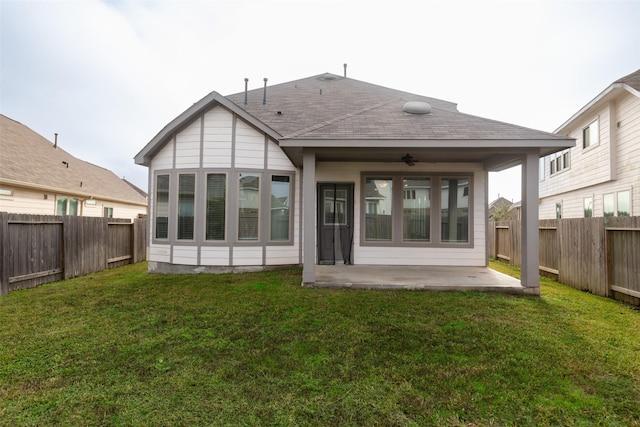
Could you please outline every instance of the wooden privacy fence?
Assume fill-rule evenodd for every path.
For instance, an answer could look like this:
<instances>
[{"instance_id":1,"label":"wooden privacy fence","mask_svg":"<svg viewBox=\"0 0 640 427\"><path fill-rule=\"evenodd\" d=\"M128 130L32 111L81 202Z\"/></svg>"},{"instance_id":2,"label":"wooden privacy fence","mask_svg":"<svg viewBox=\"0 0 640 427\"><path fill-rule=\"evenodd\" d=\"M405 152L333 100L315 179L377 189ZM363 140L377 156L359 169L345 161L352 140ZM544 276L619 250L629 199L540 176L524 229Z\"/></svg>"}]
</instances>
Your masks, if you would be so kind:
<instances>
[{"instance_id":1,"label":"wooden privacy fence","mask_svg":"<svg viewBox=\"0 0 640 427\"><path fill-rule=\"evenodd\" d=\"M601 217L539 221L539 267L542 274L554 274L560 283L601 296L613 297L640 306L640 217L611 217L606 220ZM521 267L521 226L519 221L498 221L489 223L489 256L509 263L517 267Z\"/></svg>"},{"instance_id":2,"label":"wooden privacy fence","mask_svg":"<svg viewBox=\"0 0 640 427\"><path fill-rule=\"evenodd\" d=\"M146 259L147 234L146 230L147 218L136 219L133 223L127 219L123 219L65 216L50 216L0 213L0 295L5 295L10 291L32 287L59 280L72 278L131 263L135 263Z\"/></svg>"}]
</instances>

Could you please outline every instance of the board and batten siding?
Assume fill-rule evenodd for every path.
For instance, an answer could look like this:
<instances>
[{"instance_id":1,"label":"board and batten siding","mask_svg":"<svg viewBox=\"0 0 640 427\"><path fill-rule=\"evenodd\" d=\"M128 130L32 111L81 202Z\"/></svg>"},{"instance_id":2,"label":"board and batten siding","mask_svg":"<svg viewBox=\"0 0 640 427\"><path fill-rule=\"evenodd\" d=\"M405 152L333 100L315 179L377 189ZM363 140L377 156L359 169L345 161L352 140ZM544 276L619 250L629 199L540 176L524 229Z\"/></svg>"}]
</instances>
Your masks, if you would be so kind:
<instances>
[{"instance_id":1,"label":"board and batten siding","mask_svg":"<svg viewBox=\"0 0 640 427\"><path fill-rule=\"evenodd\" d=\"M540 185L540 219L556 219L556 203L562 203L562 218L580 218L584 216L584 198L593 197L593 216L600 217L604 215L603 199L604 195L625 191L631 191L631 215L640 215L640 99L630 93L626 93L586 119L581 120L571 129L569 136L577 139L576 147L571 149L571 168L550 176L550 156L544 157L545 176ZM582 129L596 118L600 117L600 141L598 146L582 149Z\"/></svg>"},{"instance_id":2,"label":"board and batten siding","mask_svg":"<svg viewBox=\"0 0 640 427\"><path fill-rule=\"evenodd\" d=\"M221 106L217 106L200 115L176 133L154 156L150 164L149 205L149 231L153 237L153 225L155 217L155 178L157 174L167 173L172 175L171 189L175 192L177 175L183 170L200 175L196 183L196 192L206 191L201 185L203 173L227 173L227 199L237 197L237 174L248 170L262 173L262 181L266 188L268 173L292 173L294 188L293 204L294 209L292 245L239 242L202 242L202 236L189 243L176 242L172 238L166 243L151 240L149 251L150 266L157 263L191 266L251 266L300 264L300 185L299 174L296 168L276 143L232 113ZM196 233L202 232L202 206L198 206L199 200L204 200L204 196L196 199ZM227 231L237 225L228 223L237 219L237 213L227 211ZM269 206L262 206L261 215L268 215ZM175 203L177 196L171 195L171 203ZM227 209L237 205L228 201ZM176 212L175 207L171 207L170 212Z\"/></svg>"},{"instance_id":3,"label":"board and batten siding","mask_svg":"<svg viewBox=\"0 0 640 427\"><path fill-rule=\"evenodd\" d=\"M486 241L485 232L485 223L486 215L485 198L486 174L481 165L477 164L459 163L418 164L407 171L405 164L365 163L342 163L319 162L316 168L316 178L318 182L354 182L354 242L353 255L355 264L372 265L409 265L432 266L485 266L487 262L485 248ZM361 172L382 173L387 172L391 174L406 173L442 174L471 173L473 177L472 197L473 201L473 236L473 247L458 248L449 246L445 247L391 247L361 246L360 241L361 225Z\"/></svg>"},{"instance_id":4,"label":"board and batten siding","mask_svg":"<svg viewBox=\"0 0 640 427\"><path fill-rule=\"evenodd\" d=\"M238 119L236 123L235 160L235 168L262 169L265 164L265 137L243 121Z\"/></svg>"},{"instance_id":5,"label":"board and batten siding","mask_svg":"<svg viewBox=\"0 0 640 427\"><path fill-rule=\"evenodd\" d=\"M204 114L203 143L203 168L228 168L231 164L232 142L232 125L233 117L231 113L222 108L215 108Z\"/></svg>"}]
</instances>

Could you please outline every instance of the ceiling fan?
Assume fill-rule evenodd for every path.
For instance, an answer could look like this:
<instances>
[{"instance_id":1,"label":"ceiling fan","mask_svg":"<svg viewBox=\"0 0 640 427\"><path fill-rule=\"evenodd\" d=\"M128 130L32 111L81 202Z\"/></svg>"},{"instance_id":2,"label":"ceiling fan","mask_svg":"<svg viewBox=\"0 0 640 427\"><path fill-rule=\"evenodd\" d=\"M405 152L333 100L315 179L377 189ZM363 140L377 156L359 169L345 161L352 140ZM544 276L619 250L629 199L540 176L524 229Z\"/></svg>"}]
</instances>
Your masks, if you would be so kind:
<instances>
[{"instance_id":1,"label":"ceiling fan","mask_svg":"<svg viewBox=\"0 0 640 427\"><path fill-rule=\"evenodd\" d=\"M405 156L401 157L401 160L405 162L408 166L414 166L416 162L414 159L414 157L407 153Z\"/></svg>"}]
</instances>

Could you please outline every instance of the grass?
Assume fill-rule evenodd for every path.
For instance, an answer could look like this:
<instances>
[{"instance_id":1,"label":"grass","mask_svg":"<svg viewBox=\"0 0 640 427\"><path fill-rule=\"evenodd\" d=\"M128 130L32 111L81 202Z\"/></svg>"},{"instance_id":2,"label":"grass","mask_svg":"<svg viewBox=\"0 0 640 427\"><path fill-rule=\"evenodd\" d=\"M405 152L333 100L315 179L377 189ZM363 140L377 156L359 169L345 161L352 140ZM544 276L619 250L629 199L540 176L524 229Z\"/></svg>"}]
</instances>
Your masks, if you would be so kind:
<instances>
[{"instance_id":1,"label":"grass","mask_svg":"<svg viewBox=\"0 0 640 427\"><path fill-rule=\"evenodd\" d=\"M319 290L300 288L300 270L242 274L176 276L147 274L145 262L0 297L0 425L383 425L520 426L525 425L640 426L640 312L617 302L583 293L544 279L541 298L472 293L447 293L396 291ZM519 272L505 265L493 264L497 269L516 276Z\"/></svg>"}]
</instances>

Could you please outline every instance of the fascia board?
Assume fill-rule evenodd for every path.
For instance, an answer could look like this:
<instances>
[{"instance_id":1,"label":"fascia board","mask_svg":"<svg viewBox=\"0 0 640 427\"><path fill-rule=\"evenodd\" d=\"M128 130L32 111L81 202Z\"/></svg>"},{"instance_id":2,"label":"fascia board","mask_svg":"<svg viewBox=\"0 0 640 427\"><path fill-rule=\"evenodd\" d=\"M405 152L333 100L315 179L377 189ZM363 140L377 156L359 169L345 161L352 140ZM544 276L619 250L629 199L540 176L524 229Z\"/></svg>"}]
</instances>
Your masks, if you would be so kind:
<instances>
[{"instance_id":1,"label":"fascia board","mask_svg":"<svg viewBox=\"0 0 640 427\"><path fill-rule=\"evenodd\" d=\"M513 139L497 140L462 140L458 139L440 140L408 140L404 139L392 140L351 139L333 140L316 139L294 140L280 140L280 146L284 148L403 148L513 148L541 148L548 147L569 148L575 146L576 142L575 138L560 138L556 139L535 139L517 140Z\"/></svg>"},{"instance_id":2,"label":"fascia board","mask_svg":"<svg viewBox=\"0 0 640 427\"><path fill-rule=\"evenodd\" d=\"M638 97L640 97L640 92L639 92L630 86L624 83L614 83L608 87L603 91L557 128L553 133L562 134L578 119L592 108L611 95L615 91L621 89L628 91Z\"/></svg>"}]
</instances>

